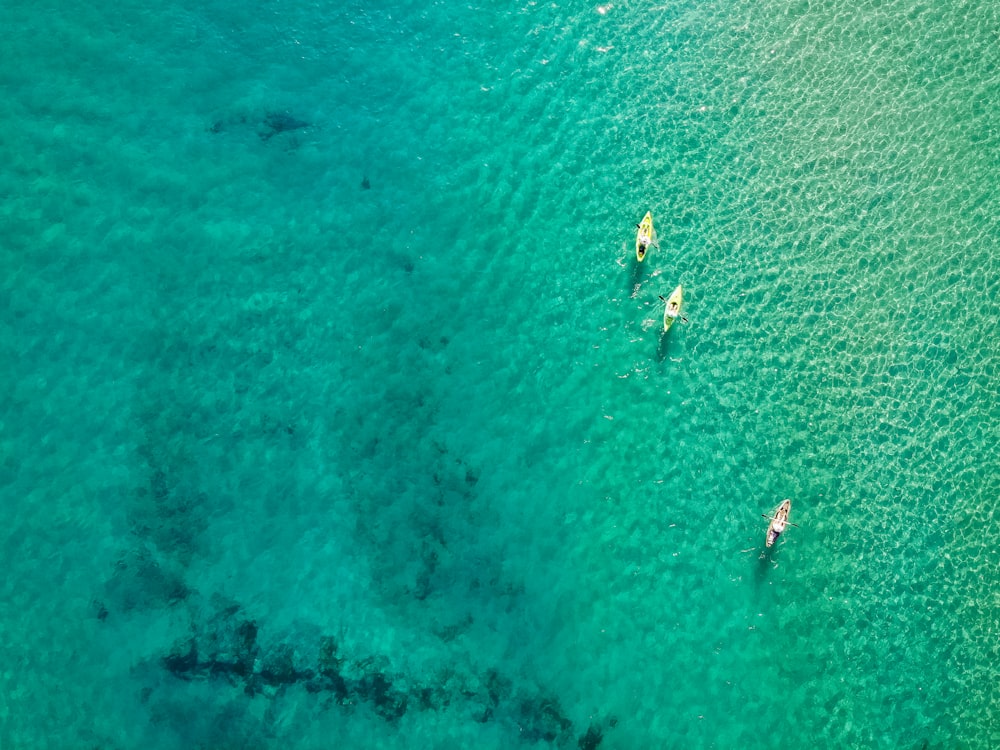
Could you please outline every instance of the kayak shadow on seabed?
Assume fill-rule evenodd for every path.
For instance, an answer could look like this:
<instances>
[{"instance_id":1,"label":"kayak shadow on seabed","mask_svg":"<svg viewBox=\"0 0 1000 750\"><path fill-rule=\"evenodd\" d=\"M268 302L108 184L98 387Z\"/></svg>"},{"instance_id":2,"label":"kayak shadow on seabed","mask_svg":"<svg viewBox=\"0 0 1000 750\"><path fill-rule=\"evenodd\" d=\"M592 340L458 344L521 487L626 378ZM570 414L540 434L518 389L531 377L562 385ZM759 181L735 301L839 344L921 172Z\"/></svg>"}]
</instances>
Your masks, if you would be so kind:
<instances>
[{"instance_id":1,"label":"kayak shadow on seabed","mask_svg":"<svg viewBox=\"0 0 1000 750\"><path fill-rule=\"evenodd\" d=\"M777 567L777 563L774 559L774 554L777 547L765 548L759 550L759 552L756 557L755 574L755 583L758 588L762 585L767 582L770 572Z\"/></svg>"},{"instance_id":2,"label":"kayak shadow on seabed","mask_svg":"<svg viewBox=\"0 0 1000 750\"><path fill-rule=\"evenodd\" d=\"M659 332L656 356L657 363L661 363L664 362L667 356L668 344L670 338L669 331L664 331L662 325L658 325Z\"/></svg>"},{"instance_id":3,"label":"kayak shadow on seabed","mask_svg":"<svg viewBox=\"0 0 1000 750\"><path fill-rule=\"evenodd\" d=\"M633 259L631 266L629 289L630 298L634 299L637 295L642 281L643 272L644 268L643 263Z\"/></svg>"}]
</instances>

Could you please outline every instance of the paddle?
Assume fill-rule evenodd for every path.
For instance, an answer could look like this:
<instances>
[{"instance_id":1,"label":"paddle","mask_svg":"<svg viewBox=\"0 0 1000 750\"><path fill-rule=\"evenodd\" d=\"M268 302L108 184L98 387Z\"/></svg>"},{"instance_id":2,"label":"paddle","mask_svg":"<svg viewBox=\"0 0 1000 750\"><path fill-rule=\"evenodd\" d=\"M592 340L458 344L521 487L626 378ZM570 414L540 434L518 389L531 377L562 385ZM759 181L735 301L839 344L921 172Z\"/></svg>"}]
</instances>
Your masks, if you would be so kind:
<instances>
[{"instance_id":1,"label":"paddle","mask_svg":"<svg viewBox=\"0 0 1000 750\"><path fill-rule=\"evenodd\" d=\"M684 323L688 323L688 319L685 317L678 315L679 319ZM664 303L668 303L668 300L664 297L662 295L658 295L658 296Z\"/></svg>"},{"instance_id":2,"label":"paddle","mask_svg":"<svg viewBox=\"0 0 1000 750\"><path fill-rule=\"evenodd\" d=\"M799 529L799 525L791 522L785 521L786 525L793 526ZM763 518L764 517L767 518L773 521L778 519L775 517L770 517L765 514L761 514Z\"/></svg>"}]
</instances>

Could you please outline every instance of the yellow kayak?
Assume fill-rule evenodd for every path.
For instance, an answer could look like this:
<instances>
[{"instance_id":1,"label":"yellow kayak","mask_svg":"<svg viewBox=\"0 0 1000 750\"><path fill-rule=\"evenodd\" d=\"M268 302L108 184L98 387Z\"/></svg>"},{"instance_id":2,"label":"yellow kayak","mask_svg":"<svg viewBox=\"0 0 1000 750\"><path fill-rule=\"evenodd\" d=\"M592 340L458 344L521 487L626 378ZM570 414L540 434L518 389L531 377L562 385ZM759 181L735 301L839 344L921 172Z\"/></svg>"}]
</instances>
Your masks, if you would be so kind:
<instances>
[{"instance_id":1,"label":"yellow kayak","mask_svg":"<svg viewBox=\"0 0 1000 750\"><path fill-rule=\"evenodd\" d=\"M647 212L638 227L636 241L636 254L638 262L642 262L646 254L647 249L653 240L653 224L651 212Z\"/></svg>"},{"instance_id":2,"label":"yellow kayak","mask_svg":"<svg viewBox=\"0 0 1000 750\"><path fill-rule=\"evenodd\" d=\"M665 308L663 322L665 332L669 330L676 319L680 316L680 312L683 301L683 295L682 286L680 284L672 293L669 298L660 297L666 303Z\"/></svg>"}]
</instances>

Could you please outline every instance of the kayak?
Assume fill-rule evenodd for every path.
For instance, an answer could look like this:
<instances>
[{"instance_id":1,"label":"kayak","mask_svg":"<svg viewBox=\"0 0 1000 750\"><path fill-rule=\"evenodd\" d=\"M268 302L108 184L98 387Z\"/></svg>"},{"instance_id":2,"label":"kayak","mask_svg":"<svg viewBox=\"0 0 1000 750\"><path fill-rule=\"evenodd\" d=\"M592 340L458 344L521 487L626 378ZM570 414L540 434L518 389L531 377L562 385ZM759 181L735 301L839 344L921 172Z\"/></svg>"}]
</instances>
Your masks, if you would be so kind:
<instances>
[{"instance_id":1,"label":"kayak","mask_svg":"<svg viewBox=\"0 0 1000 750\"><path fill-rule=\"evenodd\" d=\"M787 526L791 503L790 499L784 499L771 516L771 521L768 528L765 541L766 547L771 547Z\"/></svg>"},{"instance_id":2,"label":"kayak","mask_svg":"<svg viewBox=\"0 0 1000 750\"><path fill-rule=\"evenodd\" d=\"M638 227L636 239L636 253L638 262L642 262L646 254L648 246L652 243L653 231L653 224L651 212L647 212Z\"/></svg>"},{"instance_id":3,"label":"kayak","mask_svg":"<svg viewBox=\"0 0 1000 750\"><path fill-rule=\"evenodd\" d=\"M680 315L681 306L683 302L683 297L682 286L680 284L668 298L664 300L666 304L663 318L664 332L668 332L673 323Z\"/></svg>"}]
</instances>

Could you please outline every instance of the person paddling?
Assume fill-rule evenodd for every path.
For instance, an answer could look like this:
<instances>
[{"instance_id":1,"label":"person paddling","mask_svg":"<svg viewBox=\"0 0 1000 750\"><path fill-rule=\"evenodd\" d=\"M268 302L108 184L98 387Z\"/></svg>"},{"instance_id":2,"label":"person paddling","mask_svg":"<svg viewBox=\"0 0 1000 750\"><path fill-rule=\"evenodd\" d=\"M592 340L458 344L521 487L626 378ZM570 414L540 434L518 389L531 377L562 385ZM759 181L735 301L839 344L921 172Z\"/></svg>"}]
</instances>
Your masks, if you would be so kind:
<instances>
[{"instance_id":1,"label":"person paddling","mask_svg":"<svg viewBox=\"0 0 1000 750\"><path fill-rule=\"evenodd\" d=\"M687 323L688 319L685 317L679 315L679 306L677 302L670 302L663 295L658 295L660 299L667 304L666 313L667 316L675 319L679 317L682 322Z\"/></svg>"},{"instance_id":2,"label":"person paddling","mask_svg":"<svg viewBox=\"0 0 1000 750\"><path fill-rule=\"evenodd\" d=\"M642 250L645 250L651 243L651 238L648 232L644 231L642 226L639 224L635 225L638 231L639 229L638 240L639 244Z\"/></svg>"}]
</instances>

